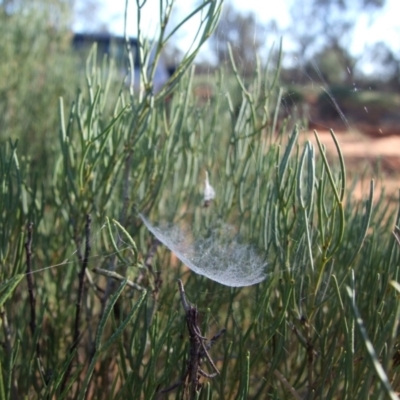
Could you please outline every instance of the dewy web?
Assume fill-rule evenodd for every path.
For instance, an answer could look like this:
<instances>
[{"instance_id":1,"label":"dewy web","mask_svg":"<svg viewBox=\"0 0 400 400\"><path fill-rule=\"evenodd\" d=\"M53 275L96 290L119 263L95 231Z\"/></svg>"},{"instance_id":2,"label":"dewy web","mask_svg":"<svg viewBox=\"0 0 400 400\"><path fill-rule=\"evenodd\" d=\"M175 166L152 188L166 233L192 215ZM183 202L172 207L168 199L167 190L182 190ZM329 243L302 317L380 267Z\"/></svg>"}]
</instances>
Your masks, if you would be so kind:
<instances>
[{"instance_id":1,"label":"dewy web","mask_svg":"<svg viewBox=\"0 0 400 400\"><path fill-rule=\"evenodd\" d=\"M224 285L232 287L240 287L254 285L266 279L267 275L265 271L267 263L259 256L254 248L250 245L239 243L232 233L232 229L226 226L222 233L216 230L206 237L201 237L190 241L191 233L174 226L165 225L155 226L143 215L139 214L140 218L151 233L170 250L187 266L194 272ZM223 234L223 241L221 241L221 234Z\"/></svg>"}]
</instances>

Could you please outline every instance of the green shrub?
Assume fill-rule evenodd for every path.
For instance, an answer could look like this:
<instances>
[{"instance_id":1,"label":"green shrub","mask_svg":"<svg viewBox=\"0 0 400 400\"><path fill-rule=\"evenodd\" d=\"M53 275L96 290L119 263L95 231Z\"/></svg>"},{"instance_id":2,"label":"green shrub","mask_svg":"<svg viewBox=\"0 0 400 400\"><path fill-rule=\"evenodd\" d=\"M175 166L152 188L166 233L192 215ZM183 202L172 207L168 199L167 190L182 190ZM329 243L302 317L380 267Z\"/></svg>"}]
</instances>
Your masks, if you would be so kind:
<instances>
[{"instance_id":1,"label":"green shrub","mask_svg":"<svg viewBox=\"0 0 400 400\"><path fill-rule=\"evenodd\" d=\"M110 92L111 67L98 68L93 53L87 61L86 82L72 103L60 99L58 149L47 162L50 167L45 172L41 163L30 164L27 155L19 156L13 141L2 145L0 154L1 254L0 309L3 345L0 349L0 391L2 398L154 398L164 389L174 386L171 397L208 398L333 398L364 399L370 396L396 398L393 390L399 383L397 368L397 330L400 310L398 294L399 247L391 232L400 219L382 197L373 205L374 185L362 203L354 200L346 183L346 171L339 145L332 131L338 155L335 167L328 164L322 142L299 144L297 131L275 130L282 91L277 86L279 68L263 69L246 87L233 65L235 87L225 87L223 70L215 79L218 89L206 104L199 106L192 89L194 48L186 57L168 85L155 97L143 70L143 90L135 95L122 85L119 93ZM149 234L137 212L143 213L151 224L169 222L163 234L168 238L170 227L181 227L192 251L209 251L198 244L197 235L212 238L211 232L223 233L211 260L226 262L225 242L245 244L231 251L253 248L254 260L262 259L267 280L248 288L224 286L187 269ZM226 333L208 350L220 373L212 379L200 376L196 364L214 342L204 342L195 326L209 338L225 327ZM211 0L197 10L206 12L200 46L216 27L221 5ZM207 203L203 196L206 171L216 197ZM179 300L178 278L183 280L187 298L198 308ZM233 107L230 92L241 88L240 107ZM212 374L209 360L203 360L201 368ZM216 268L212 263L197 268ZM163 31L159 43L164 43Z\"/></svg>"}]
</instances>

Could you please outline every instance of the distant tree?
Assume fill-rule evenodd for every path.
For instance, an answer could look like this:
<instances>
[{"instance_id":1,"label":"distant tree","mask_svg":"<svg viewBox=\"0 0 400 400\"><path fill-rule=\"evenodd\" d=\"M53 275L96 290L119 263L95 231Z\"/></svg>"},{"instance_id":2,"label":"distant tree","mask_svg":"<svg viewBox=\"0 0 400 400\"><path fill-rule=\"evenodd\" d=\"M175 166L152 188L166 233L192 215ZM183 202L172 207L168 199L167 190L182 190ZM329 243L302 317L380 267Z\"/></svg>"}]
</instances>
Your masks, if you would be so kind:
<instances>
[{"instance_id":1,"label":"distant tree","mask_svg":"<svg viewBox=\"0 0 400 400\"><path fill-rule=\"evenodd\" d=\"M354 29L354 21L362 14L372 17L375 11L383 7L386 0L306 0L301 2L294 2L290 11L293 22L287 32L297 47L293 54L295 61L299 66L297 79L307 79L307 76L302 75L301 69L313 59L316 54L328 56L327 50L331 48L330 57L334 55L340 63L346 64L346 69L352 70L357 60L349 56L348 48Z\"/></svg>"},{"instance_id":2,"label":"distant tree","mask_svg":"<svg viewBox=\"0 0 400 400\"><path fill-rule=\"evenodd\" d=\"M366 57L368 62L372 64L375 68L371 73L371 77L387 84L390 89L397 90L400 88L400 55L396 55L394 51L388 47L386 43L378 42L374 46L370 48Z\"/></svg>"},{"instance_id":3,"label":"distant tree","mask_svg":"<svg viewBox=\"0 0 400 400\"><path fill-rule=\"evenodd\" d=\"M214 34L210 39L211 46L217 59L218 64L225 64L230 65L228 47L228 43L231 45L233 57L238 68L243 72L254 70L256 55L264 43L265 27L257 22L256 17L253 13L244 14L236 10L229 2L225 7L220 22Z\"/></svg>"},{"instance_id":4,"label":"distant tree","mask_svg":"<svg viewBox=\"0 0 400 400\"><path fill-rule=\"evenodd\" d=\"M335 85L342 84L350 84L353 82L351 72L357 60L349 54L347 50L338 46L329 46L327 45L315 54L311 59L307 61L303 68L303 70L308 78L317 81L323 80L326 83Z\"/></svg>"}]
</instances>

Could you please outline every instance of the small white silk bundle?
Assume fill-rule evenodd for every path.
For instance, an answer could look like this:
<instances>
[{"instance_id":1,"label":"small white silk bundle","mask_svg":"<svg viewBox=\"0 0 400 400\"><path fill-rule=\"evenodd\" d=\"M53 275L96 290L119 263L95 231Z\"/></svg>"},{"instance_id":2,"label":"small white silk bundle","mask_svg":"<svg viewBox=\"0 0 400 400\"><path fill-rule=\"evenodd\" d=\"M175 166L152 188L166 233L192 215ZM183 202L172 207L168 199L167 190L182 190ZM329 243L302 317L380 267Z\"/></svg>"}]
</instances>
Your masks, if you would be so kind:
<instances>
[{"instance_id":1,"label":"small white silk bundle","mask_svg":"<svg viewBox=\"0 0 400 400\"><path fill-rule=\"evenodd\" d=\"M206 170L206 175L204 187L204 207L208 207L210 204L213 199L214 201L215 195L215 191L213 187L211 185L209 181L209 178L208 173Z\"/></svg>"}]
</instances>

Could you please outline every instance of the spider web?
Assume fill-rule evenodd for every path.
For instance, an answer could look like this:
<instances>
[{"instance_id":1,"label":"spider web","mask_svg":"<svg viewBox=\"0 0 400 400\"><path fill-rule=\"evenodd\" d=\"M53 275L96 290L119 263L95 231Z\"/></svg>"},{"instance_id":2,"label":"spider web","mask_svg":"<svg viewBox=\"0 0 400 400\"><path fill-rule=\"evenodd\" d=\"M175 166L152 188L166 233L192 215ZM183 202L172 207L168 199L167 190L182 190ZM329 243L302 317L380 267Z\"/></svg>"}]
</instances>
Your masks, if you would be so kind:
<instances>
[{"instance_id":1,"label":"spider web","mask_svg":"<svg viewBox=\"0 0 400 400\"><path fill-rule=\"evenodd\" d=\"M217 229L213 230L205 237L197 237L193 239L192 233L175 225L166 225L154 226L144 215L138 214L147 228L152 234L170 250L188 267L194 272L224 285L232 287L241 287L253 285L261 282L267 278L266 268L267 264L251 245L240 243L234 234L234 230L228 226L223 229Z\"/></svg>"}]
</instances>

